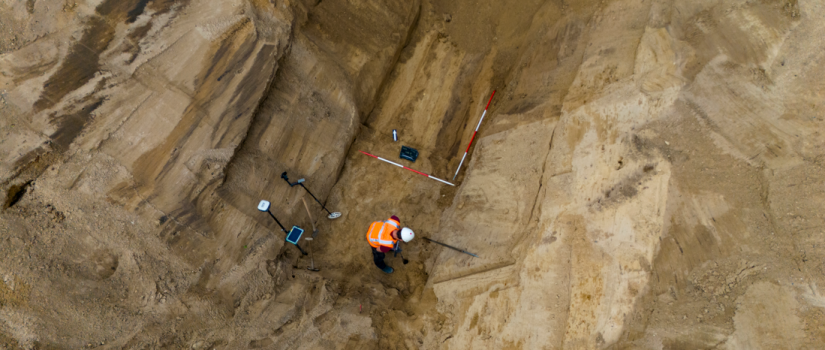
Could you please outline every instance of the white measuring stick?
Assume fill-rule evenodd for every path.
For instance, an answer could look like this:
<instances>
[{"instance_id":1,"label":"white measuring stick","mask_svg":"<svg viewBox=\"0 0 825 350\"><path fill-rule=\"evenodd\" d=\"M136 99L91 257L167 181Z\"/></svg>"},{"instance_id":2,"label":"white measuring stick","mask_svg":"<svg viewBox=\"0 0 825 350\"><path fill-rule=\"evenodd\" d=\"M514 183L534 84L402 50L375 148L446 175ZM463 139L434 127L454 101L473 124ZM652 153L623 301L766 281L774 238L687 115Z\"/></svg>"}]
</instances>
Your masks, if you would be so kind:
<instances>
[{"instance_id":1,"label":"white measuring stick","mask_svg":"<svg viewBox=\"0 0 825 350\"><path fill-rule=\"evenodd\" d=\"M459 172L464 161L468 153L473 142L477 132L486 114L488 108L494 96L496 91L494 90L485 108L478 124L473 134L466 150L457 169L453 179L454 180Z\"/></svg>"},{"instance_id":2,"label":"white measuring stick","mask_svg":"<svg viewBox=\"0 0 825 350\"><path fill-rule=\"evenodd\" d=\"M440 179L425 173L412 169L402 165L377 156L371 154L363 151L359 151L364 154L383 161L413 172L443 183L451 186L455 186L455 185L449 182Z\"/></svg>"}]
</instances>

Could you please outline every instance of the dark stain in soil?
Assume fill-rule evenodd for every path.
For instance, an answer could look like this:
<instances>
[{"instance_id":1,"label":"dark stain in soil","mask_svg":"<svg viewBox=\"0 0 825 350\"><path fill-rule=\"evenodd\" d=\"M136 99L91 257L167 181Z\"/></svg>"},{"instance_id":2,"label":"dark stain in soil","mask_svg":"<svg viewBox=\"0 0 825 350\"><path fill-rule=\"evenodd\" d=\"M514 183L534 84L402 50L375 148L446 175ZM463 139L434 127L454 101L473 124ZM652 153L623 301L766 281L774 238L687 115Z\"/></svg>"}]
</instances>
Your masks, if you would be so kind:
<instances>
[{"instance_id":1,"label":"dark stain in soil","mask_svg":"<svg viewBox=\"0 0 825 350\"><path fill-rule=\"evenodd\" d=\"M62 151L68 150L69 146L80 133L91 118L91 114L103 104L103 99L99 99L85 106L75 113L65 115L52 119L52 123L58 124L58 129L50 136L56 146Z\"/></svg>"},{"instance_id":2,"label":"dark stain in soil","mask_svg":"<svg viewBox=\"0 0 825 350\"><path fill-rule=\"evenodd\" d=\"M90 81L100 68L100 56L106 49L114 38L115 32L114 28L120 23L133 23L145 10L147 6L155 11L154 16L169 12L174 5L181 7L186 5L188 1L177 2L165 0L149 2L149 0L106 0L96 8L96 15L90 17L85 30L80 40L73 44L57 72L49 78L40 97L34 105L35 113L52 107L69 93L81 87ZM147 33L152 26L148 24L133 30L134 36L130 36L131 42L136 42Z\"/></svg>"},{"instance_id":3,"label":"dark stain in soil","mask_svg":"<svg viewBox=\"0 0 825 350\"><path fill-rule=\"evenodd\" d=\"M69 93L83 86L91 80L100 67L99 58L100 53L104 51L115 35L114 30L100 17L94 16L89 19L88 25L81 39L73 45L57 72L49 78L38 101L34 105L35 113L53 106Z\"/></svg>"},{"instance_id":4,"label":"dark stain in soil","mask_svg":"<svg viewBox=\"0 0 825 350\"><path fill-rule=\"evenodd\" d=\"M11 207L18 203L20 201L27 191L28 186L30 185L32 181L27 182L20 185L12 185L9 189L7 193L7 199L4 205L4 209Z\"/></svg>"},{"instance_id":5,"label":"dark stain in soil","mask_svg":"<svg viewBox=\"0 0 825 350\"><path fill-rule=\"evenodd\" d=\"M141 15L144 11L149 0L138 0L138 1L134 8L127 12L127 16L126 23L133 23L136 21L137 17Z\"/></svg>"}]
</instances>

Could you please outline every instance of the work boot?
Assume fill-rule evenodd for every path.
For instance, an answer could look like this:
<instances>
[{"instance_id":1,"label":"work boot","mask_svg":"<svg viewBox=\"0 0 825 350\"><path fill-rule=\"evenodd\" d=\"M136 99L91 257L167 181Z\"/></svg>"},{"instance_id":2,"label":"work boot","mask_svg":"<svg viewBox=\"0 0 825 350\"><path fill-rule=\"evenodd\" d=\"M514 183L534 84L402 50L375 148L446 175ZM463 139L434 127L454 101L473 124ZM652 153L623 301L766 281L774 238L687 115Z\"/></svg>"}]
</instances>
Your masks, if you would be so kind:
<instances>
[{"instance_id":1,"label":"work boot","mask_svg":"<svg viewBox=\"0 0 825 350\"><path fill-rule=\"evenodd\" d=\"M394 269L392 267L386 266L386 267L382 269L384 273L390 274L394 272Z\"/></svg>"}]
</instances>

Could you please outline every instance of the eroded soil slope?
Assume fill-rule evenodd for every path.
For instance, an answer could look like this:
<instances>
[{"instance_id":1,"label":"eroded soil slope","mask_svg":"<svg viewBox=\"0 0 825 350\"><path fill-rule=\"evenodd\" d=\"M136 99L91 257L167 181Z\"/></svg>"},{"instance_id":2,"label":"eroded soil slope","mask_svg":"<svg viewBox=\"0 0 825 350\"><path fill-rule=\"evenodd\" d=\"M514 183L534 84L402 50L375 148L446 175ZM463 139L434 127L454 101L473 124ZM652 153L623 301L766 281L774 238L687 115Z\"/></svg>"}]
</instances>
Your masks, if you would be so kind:
<instances>
[{"instance_id":1,"label":"eroded soil slope","mask_svg":"<svg viewBox=\"0 0 825 350\"><path fill-rule=\"evenodd\" d=\"M0 219L0 346L9 348L516 349L734 349L819 348L825 341L825 299L817 288L825 282L825 195L824 4L814 1L704 1L684 3L666 0L562 1L403 1L339 0L40 1L0 1L0 189L5 196ZM370 222L395 214L417 233L479 254L476 258L418 240L404 246L403 257L386 259L397 271L389 276L375 268L363 235ZM319 273L305 270L311 261L287 243L278 225L254 208L260 199L269 199L280 222L320 231L310 244ZM361 149L450 181L492 90L498 91L454 188L362 155ZM279 176L286 171L293 182L301 177L320 200L344 216L331 221L301 187L289 187ZM401 144L420 150L417 162L397 160Z\"/></svg>"}]
</instances>

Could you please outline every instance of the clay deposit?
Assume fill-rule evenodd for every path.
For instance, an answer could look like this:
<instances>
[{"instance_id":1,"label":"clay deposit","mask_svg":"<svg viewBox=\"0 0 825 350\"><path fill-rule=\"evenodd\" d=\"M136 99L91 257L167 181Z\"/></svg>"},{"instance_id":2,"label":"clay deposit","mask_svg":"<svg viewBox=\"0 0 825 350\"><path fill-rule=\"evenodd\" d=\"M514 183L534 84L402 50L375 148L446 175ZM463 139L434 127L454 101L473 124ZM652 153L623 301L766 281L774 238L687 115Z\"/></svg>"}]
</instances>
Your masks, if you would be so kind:
<instances>
[{"instance_id":1,"label":"clay deposit","mask_svg":"<svg viewBox=\"0 0 825 350\"><path fill-rule=\"evenodd\" d=\"M345 0L0 0L0 276L0 349L820 349L825 340L825 205L825 4L817 0L611 0L607 1ZM364 235L371 222L396 215L420 237L404 245L403 257L386 257L395 272L389 276L375 267ZM255 208L260 199L272 201L272 212L286 227L319 228L311 244L318 273L306 270L311 260L287 242L275 221ZM361 154L362 150L450 181L493 89L497 91L454 188ZM280 177L283 172L305 184L327 207L344 215L333 221L300 186L291 187ZM397 158L402 144L421 152L415 163ZM473 252L478 258L423 241L424 236Z\"/></svg>"}]
</instances>

